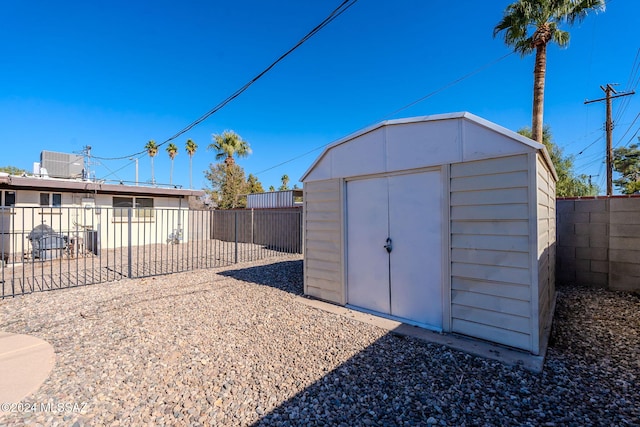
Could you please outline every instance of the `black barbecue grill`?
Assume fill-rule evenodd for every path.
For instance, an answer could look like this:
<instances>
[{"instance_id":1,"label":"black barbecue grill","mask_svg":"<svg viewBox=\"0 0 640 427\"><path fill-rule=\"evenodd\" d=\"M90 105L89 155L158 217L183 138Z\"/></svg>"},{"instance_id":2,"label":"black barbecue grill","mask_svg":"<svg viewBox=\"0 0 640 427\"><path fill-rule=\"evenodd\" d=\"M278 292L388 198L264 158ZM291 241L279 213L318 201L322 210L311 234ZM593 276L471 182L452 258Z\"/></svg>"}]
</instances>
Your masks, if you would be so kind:
<instances>
[{"instance_id":1,"label":"black barbecue grill","mask_svg":"<svg viewBox=\"0 0 640 427\"><path fill-rule=\"evenodd\" d=\"M32 254L33 258L42 260L55 259L61 257L63 252L67 245L67 237L59 233L55 232L53 228L46 224L40 224L33 229L27 236L32 246Z\"/></svg>"}]
</instances>

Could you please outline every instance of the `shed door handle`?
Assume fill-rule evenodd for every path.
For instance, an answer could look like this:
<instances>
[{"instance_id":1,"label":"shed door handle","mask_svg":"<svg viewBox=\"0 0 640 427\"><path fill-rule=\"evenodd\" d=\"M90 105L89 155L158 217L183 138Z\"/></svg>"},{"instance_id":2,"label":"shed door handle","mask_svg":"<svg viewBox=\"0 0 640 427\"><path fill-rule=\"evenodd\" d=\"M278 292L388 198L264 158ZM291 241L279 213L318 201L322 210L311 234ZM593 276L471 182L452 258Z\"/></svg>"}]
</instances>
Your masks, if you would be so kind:
<instances>
[{"instance_id":1,"label":"shed door handle","mask_svg":"<svg viewBox=\"0 0 640 427\"><path fill-rule=\"evenodd\" d=\"M391 238L387 238L386 241L386 245L385 243L384 247L388 253L391 253L392 249L392 242Z\"/></svg>"}]
</instances>

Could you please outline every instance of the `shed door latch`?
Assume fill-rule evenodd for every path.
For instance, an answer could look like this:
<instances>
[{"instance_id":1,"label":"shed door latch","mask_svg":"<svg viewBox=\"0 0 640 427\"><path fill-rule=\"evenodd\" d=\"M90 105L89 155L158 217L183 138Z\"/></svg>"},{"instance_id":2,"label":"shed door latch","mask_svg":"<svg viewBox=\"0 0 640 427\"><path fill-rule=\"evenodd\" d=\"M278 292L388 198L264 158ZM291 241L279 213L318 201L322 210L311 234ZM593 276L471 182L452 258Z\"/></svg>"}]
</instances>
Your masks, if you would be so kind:
<instances>
[{"instance_id":1,"label":"shed door latch","mask_svg":"<svg viewBox=\"0 0 640 427\"><path fill-rule=\"evenodd\" d=\"M391 238L387 238L386 241L386 245L385 243L384 247L388 253L391 253L392 249L392 242Z\"/></svg>"}]
</instances>

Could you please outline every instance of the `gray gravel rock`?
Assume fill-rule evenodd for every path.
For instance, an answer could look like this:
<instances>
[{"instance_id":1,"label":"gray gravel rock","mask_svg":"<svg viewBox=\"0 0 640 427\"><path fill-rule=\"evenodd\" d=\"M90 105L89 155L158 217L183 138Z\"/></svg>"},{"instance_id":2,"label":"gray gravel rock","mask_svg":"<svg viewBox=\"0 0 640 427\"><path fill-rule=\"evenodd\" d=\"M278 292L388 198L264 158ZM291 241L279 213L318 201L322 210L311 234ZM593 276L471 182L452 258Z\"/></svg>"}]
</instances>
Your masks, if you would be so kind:
<instances>
[{"instance_id":1,"label":"gray gravel rock","mask_svg":"<svg viewBox=\"0 0 640 427\"><path fill-rule=\"evenodd\" d=\"M556 315L544 372L537 374L414 339L395 336L373 326L306 306L295 299L302 293L302 262L298 256L285 260L237 265L230 269L205 270L42 293L0 301L0 331L28 333L48 341L55 347L57 363L47 381L25 402L84 405L80 411L13 413L0 414L0 425L183 425L187 426L230 425L282 426L299 425L390 426L444 425L583 426L640 424L640 298L635 295L575 287L560 287Z\"/></svg>"}]
</instances>

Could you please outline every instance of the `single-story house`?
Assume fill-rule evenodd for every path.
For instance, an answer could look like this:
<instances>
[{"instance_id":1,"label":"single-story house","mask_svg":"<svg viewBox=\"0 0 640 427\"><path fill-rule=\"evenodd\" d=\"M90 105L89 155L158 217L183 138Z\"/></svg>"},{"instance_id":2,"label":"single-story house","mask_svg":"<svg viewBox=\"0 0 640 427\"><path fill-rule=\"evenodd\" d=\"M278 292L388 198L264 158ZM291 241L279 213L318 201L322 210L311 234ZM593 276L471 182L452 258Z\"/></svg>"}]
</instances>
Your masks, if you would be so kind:
<instances>
[{"instance_id":1,"label":"single-story house","mask_svg":"<svg viewBox=\"0 0 640 427\"><path fill-rule=\"evenodd\" d=\"M93 180L55 178L39 176L19 176L0 173L0 250L5 254L21 254L29 250L30 244L28 240L29 233L38 225L44 224L65 236L91 240L94 247L99 240L103 249L113 248L128 245L130 234L133 244L142 237L146 243L163 243L174 231L180 231L181 238L188 238L186 213L195 200L203 195L203 191L133 185L109 184Z\"/></svg>"}]
</instances>

